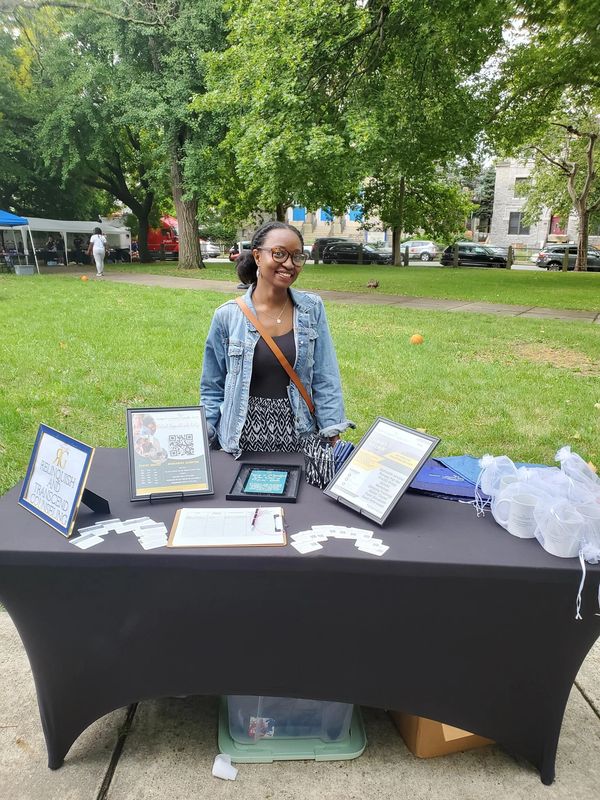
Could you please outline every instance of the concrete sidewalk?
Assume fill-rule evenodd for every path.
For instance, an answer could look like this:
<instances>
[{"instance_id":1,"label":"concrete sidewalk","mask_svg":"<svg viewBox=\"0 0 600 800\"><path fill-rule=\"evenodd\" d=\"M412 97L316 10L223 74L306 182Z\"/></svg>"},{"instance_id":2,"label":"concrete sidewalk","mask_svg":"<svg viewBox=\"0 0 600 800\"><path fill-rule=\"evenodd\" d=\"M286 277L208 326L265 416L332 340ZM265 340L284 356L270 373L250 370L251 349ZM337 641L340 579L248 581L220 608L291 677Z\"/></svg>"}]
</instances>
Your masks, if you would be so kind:
<instances>
[{"instance_id":1,"label":"concrete sidewalk","mask_svg":"<svg viewBox=\"0 0 600 800\"><path fill-rule=\"evenodd\" d=\"M526 318L539 318L551 320L578 321L600 324L600 311L585 311L480 302L380 294L377 290L369 290L363 293L332 291L322 290L317 293L326 301L362 304L385 305L423 310L488 314ZM104 280L155 287L214 291L226 293L241 293L235 282L135 273L106 272ZM82 267L76 274L86 274L92 279L95 273ZM74 274L72 268L62 268L59 274Z\"/></svg>"},{"instance_id":2,"label":"concrete sidewalk","mask_svg":"<svg viewBox=\"0 0 600 800\"><path fill-rule=\"evenodd\" d=\"M54 772L47 769L45 748L31 674L22 644L7 612L0 612L0 799L5 800L191 800L195 798L239 798L246 800L384 800L409 797L413 800L586 800L597 797L600 784L600 642L590 653L573 688L564 720L557 761L557 779L551 787L543 786L531 765L510 757L498 745L430 760L415 759L406 748L385 711L363 709L369 745L362 757L350 762L282 762L258 765L240 764L236 782L225 782L211 777L211 764L217 752L217 699L204 697L167 698L139 703L131 724L124 727L126 709L117 710L90 726L74 744L62 768ZM116 747L120 732L125 745L119 758Z\"/></svg>"}]
</instances>

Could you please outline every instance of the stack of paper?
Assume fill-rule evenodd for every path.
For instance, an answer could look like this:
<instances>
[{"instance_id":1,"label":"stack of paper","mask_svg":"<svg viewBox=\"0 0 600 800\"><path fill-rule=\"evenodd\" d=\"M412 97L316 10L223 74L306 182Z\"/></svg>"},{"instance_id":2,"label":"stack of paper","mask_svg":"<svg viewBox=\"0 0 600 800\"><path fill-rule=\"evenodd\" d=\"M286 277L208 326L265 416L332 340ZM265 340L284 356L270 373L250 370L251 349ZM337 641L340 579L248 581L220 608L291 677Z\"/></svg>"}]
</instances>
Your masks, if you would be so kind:
<instances>
[{"instance_id":1,"label":"stack of paper","mask_svg":"<svg viewBox=\"0 0 600 800\"><path fill-rule=\"evenodd\" d=\"M310 530L301 531L291 536L293 547L302 554L313 552L322 549L322 544L332 538L349 540L354 541L355 547L362 552L382 556L390 547L385 545L381 539L373 538L373 531L352 527L329 525L313 525Z\"/></svg>"}]
</instances>

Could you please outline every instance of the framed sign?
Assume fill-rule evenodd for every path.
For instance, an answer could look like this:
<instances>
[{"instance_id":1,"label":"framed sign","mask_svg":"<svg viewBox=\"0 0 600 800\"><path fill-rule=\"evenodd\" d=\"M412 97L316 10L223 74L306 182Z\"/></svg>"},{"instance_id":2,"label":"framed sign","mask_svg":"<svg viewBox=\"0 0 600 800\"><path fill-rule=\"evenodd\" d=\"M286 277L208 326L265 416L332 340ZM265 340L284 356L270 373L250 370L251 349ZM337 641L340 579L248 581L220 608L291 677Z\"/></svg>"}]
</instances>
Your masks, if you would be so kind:
<instances>
[{"instance_id":1,"label":"framed sign","mask_svg":"<svg viewBox=\"0 0 600 800\"><path fill-rule=\"evenodd\" d=\"M205 414L203 406L190 406L186 407L127 409L127 428L130 474L130 500L137 500L209 494L214 494Z\"/></svg>"},{"instance_id":2,"label":"framed sign","mask_svg":"<svg viewBox=\"0 0 600 800\"><path fill-rule=\"evenodd\" d=\"M384 523L393 508L407 488L418 471L437 445L440 439L380 417L372 425L349 458L324 491L327 495L352 508L380 525Z\"/></svg>"},{"instance_id":3,"label":"framed sign","mask_svg":"<svg viewBox=\"0 0 600 800\"><path fill-rule=\"evenodd\" d=\"M71 536L79 506L81 502L94 451L93 448L45 425L40 424L18 503L66 537Z\"/></svg>"}]
</instances>

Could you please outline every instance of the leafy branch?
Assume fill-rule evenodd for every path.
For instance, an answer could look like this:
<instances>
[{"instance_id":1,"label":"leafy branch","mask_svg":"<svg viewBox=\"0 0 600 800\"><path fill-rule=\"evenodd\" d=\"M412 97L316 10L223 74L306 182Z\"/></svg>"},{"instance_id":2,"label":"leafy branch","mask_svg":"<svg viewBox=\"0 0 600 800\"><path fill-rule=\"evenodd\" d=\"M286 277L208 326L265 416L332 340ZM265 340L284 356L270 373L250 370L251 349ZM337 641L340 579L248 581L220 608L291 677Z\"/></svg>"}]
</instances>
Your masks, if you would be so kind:
<instances>
[{"instance_id":1,"label":"leafy branch","mask_svg":"<svg viewBox=\"0 0 600 800\"><path fill-rule=\"evenodd\" d=\"M162 26L164 22L161 18L149 19L141 19L116 13L106 8L89 3L81 2L74 0L0 0L0 14L14 14L19 11L26 10L39 10L45 8L55 8L78 11L87 11L119 21L154 27Z\"/></svg>"}]
</instances>

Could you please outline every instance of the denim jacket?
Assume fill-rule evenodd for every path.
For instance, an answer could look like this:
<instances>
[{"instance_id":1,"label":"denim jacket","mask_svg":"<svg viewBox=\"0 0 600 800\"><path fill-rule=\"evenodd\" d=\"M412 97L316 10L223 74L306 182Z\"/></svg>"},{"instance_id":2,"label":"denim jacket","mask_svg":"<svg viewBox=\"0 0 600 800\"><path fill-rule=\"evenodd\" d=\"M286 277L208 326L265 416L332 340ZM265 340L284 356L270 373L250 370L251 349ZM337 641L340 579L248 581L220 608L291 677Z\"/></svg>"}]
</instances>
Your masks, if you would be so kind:
<instances>
[{"instance_id":1,"label":"denim jacket","mask_svg":"<svg viewBox=\"0 0 600 800\"><path fill-rule=\"evenodd\" d=\"M261 335L231 299L215 311L205 346L200 392L207 419L209 439L212 444L217 437L222 449L240 457L239 440L247 414L249 393L255 346ZM293 305L293 318L296 359L294 367L300 379L312 398L315 408L315 417L310 412L295 385L291 380L287 390L297 434L302 435L315 430L315 419L320 435L331 437L355 425L345 417L339 370L322 300L317 295L289 289ZM253 287L249 287L244 300L252 312L256 314L252 301Z\"/></svg>"}]
</instances>

